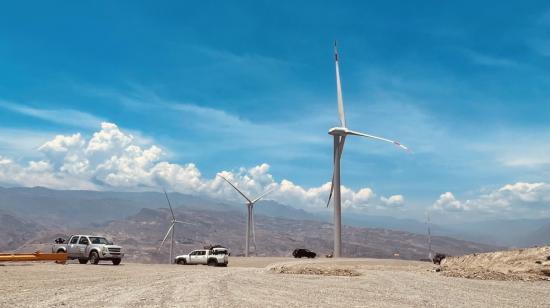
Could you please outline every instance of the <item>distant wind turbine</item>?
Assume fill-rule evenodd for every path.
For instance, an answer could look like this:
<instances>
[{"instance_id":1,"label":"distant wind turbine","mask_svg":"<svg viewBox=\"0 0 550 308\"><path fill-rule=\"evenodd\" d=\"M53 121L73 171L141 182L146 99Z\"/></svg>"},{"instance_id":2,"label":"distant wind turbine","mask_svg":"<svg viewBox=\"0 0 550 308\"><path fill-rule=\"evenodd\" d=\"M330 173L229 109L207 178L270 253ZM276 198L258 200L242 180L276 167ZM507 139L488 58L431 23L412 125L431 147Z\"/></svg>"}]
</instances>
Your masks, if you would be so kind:
<instances>
[{"instance_id":1,"label":"distant wind turbine","mask_svg":"<svg viewBox=\"0 0 550 308\"><path fill-rule=\"evenodd\" d=\"M429 212L427 212L427 220L426 218L427 232L428 250L428 257L430 261L433 261L433 256L431 238L431 234L430 217Z\"/></svg>"},{"instance_id":2,"label":"distant wind turbine","mask_svg":"<svg viewBox=\"0 0 550 308\"><path fill-rule=\"evenodd\" d=\"M189 223L177 220L176 219L169 199L167 194L165 190L163 190L170 209L172 218L171 221L170 226L159 248L159 249L162 248L169 234L171 233L171 238L170 255L170 259L169 263L172 264L174 260L173 261L174 240L175 225L179 223L180 224L189 224Z\"/></svg>"},{"instance_id":3,"label":"distant wind turbine","mask_svg":"<svg viewBox=\"0 0 550 308\"><path fill-rule=\"evenodd\" d=\"M332 197L334 194L334 199L333 203L334 209L334 249L333 253L334 257L340 257L342 252L341 241L341 193L340 170L340 161L343 150L345 140L348 135L360 136L391 143L405 150L409 149L398 142L384 138L351 130L347 128L345 117L339 68L339 62L336 41L334 45L335 62L336 76L337 102L340 126L338 127L331 128L328 133L334 137L334 144L333 159L334 167L331 188L329 198L327 204L327 208L329 205Z\"/></svg>"},{"instance_id":4,"label":"distant wind turbine","mask_svg":"<svg viewBox=\"0 0 550 308\"><path fill-rule=\"evenodd\" d=\"M246 204L248 213L247 220L246 232L245 249L245 257L249 257L250 239L251 235L253 239L254 251L256 254L256 243L254 221L254 217L253 212L255 203L274 190L272 189L268 190L256 198L252 200L248 197L232 183L224 177L220 175L219 176L233 187L247 202Z\"/></svg>"}]
</instances>

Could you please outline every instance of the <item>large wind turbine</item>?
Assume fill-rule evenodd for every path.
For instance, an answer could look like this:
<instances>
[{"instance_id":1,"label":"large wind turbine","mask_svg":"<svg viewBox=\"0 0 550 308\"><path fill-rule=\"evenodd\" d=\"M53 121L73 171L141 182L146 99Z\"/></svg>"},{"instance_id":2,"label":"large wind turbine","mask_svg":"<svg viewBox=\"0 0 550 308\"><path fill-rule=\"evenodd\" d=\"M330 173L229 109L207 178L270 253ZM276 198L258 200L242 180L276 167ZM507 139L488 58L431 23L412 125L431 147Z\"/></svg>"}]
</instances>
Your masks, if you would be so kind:
<instances>
[{"instance_id":1,"label":"large wind turbine","mask_svg":"<svg viewBox=\"0 0 550 308\"><path fill-rule=\"evenodd\" d=\"M330 194L327 204L327 208L330 203L332 196L334 195L333 205L334 207L334 249L333 253L334 257L340 257L342 252L341 241L341 193L340 170L340 161L343 150L345 140L348 135L360 136L391 143L400 147L405 150L409 150L404 146L399 143L399 142L380 137L351 130L347 128L345 117L339 68L339 62L336 43L334 45L337 96L337 102L340 126L331 128L328 133L334 137L334 145L333 158L334 168Z\"/></svg>"},{"instance_id":2,"label":"large wind turbine","mask_svg":"<svg viewBox=\"0 0 550 308\"><path fill-rule=\"evenodd\" d=\"M167 194L165 190L164 189L164 193L170 209L172 218L171 221L170 226L159 248L163 248L162 247L168 236L171 232L171 238L170 255L170 259L169 263L172 264L173 262L174 239L175 226L177 223L184 224L189 224L187 223L182 221L176 220L170 201Z\"/></svg>"},{"instance_id":3,"label":"large wind turbine","mask_svg":"<svg viewBox=\"0 0 550 308\"><path fill-rule=\"evenodd\" d=\"M256 198L252 200L248 197L240 190L226 178L220 175L219 176L233 187L247 202L246 204L248 213L247 220L246 232L245 251L245 257L249 257L250 239L252 235L254 248L254 252L256 252L256 241L255 236L254 217L253 212L255 203L272 191L272 189L265 192Z\"/></svg>"}]
</instances>

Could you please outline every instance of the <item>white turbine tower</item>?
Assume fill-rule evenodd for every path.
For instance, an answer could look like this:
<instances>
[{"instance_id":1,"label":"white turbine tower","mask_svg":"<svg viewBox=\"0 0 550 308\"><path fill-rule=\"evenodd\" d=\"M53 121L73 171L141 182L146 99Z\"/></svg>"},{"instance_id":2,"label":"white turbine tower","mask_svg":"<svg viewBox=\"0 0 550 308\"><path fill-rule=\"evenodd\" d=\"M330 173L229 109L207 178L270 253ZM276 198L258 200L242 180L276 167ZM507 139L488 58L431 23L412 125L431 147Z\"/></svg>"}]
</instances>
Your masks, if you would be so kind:
<instances>
[{"instance_id":1,"label":"white turbine tower","mask_svg":"<svg viewBox=\"0 0 550 308\"><path fill-rule=\"evenodd\" d=\"M255 203L272 191L273 189L268 190L256 198L252 200L248 197L232 183L224 177L220 175L219 176L228 183L246 200L246 204L248 213L247 220L246 232L245 249L245 257L249 257L250 239L251 235L253 239L254 251L256 254L256 241L255 236L254 217L253 212Z\"/></svg>"},{"instance_id":2,"label":"white turbine tower","mask_svg":"<svg viewBox=\"0 0 550 308\"><path fill-rule=\"evenodd\" d=\"M431 235L430 216L428 211L427 214L427 218L426 222L427 228L427 232L428 250L428 257L430 261L433 261L433 255L432 248Z\"/></svg>"},{"instance_id":3,"label":"white turbine tower","mask_svg":"<svg viewBox=\"0 0 550 308\"><path fill-rule=\"evenodd\" d=\"M400 147L405 150L409 150L404 146L399 143L399 142L380 137L351 130L347 128L345 117L339 68L339 62L336 43L335 41L334 47L336 76L337 97L338 115L339 113L340 126L331 128L328 133L334 137L334 145L333 158L334 168L330 194L327 204L327 208L330 203L332 197L334 194L334 199L333 203L334 209L334 249L333 253L334 257L340 257L342 252L341 241L341 193L340 170L340 161L343 150L345 140L348 135L360 136L391 143Z\"/></svg>"},{"instance_id":4,"label":"white turbine tower","mask_svg":"<svg viewBox=\"0 0 550 308\"><path fill-rule=\"evenodd\" d=\"M173 262L174 239L175 225L179 223L182 224L190 224L182 221L176 220L170 201L167 194L165 190L164 189L164 193L169 206L172 218L171 221L170 226L159 248L159 249L162 248L169 234L171 233L171 238L170 255L170 259L169 263L172 264Z\"/></svg>"}]
</instances>

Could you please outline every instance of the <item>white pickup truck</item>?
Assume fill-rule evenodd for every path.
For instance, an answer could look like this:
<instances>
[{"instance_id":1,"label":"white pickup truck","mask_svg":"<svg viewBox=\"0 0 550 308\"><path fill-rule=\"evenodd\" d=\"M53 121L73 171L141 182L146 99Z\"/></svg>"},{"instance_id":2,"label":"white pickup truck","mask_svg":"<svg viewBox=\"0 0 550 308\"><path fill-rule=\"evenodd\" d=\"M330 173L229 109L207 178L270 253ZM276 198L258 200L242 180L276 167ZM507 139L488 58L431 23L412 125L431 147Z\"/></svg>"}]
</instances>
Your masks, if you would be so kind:
<instances>
[{"instance_id":1,"label":"white pickup truck","mask_svg":"<svg viewBox=\"0 0 550 308\"><path fill-rule=\"evenodd\" d=\"M100 260L110 260L114 265L118 265L121 263L121 259L125 256L121 246L114 245L112 242L101 236L87 235L72 235L65 245L64 240L60 238L56 240L56 245L52 245L52 253L68 253L68 259L78 259L81 265L90 262L90 264L98 264Z\"/></svg>"},{"instance_id":2,"label":"white pickup truck","mask_svg":"<svg viewBox=\"0 0 550 308\"><path fill-rule=\"evenodd\" d=\"M175 263L182 265L193 264L202 264L210 266L221 266L226 267L228 264L228 258L229 252L227 248L223 248L218 248L207 249L197 250L193 250L190 254L180 255L175 257Z\"/></svg>"}]
</instances>

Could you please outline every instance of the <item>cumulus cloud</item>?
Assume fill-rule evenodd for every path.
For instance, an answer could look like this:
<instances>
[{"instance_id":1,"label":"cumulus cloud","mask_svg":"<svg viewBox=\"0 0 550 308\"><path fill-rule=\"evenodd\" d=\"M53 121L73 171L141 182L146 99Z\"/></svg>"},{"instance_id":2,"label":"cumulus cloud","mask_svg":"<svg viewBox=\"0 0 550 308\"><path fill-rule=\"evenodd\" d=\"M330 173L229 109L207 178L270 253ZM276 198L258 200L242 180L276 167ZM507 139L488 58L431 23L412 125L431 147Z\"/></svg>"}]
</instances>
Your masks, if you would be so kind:
<instances>
[{"instance_id":1,"label":"cumulus cloud","mask_svg":"<svg viewBox=\"0 0 550 308\"><path fill-rule=\"evenodd\" d=\"M404 197L401 195L393 195L387 198L383 196L380 199L383 205L387 206L388 207L395 207L393 208L401 207L404 205L405 201Z\"/></svg>"},{"instance_id":2,"label":"cumulus cloud","mask_svg":"<svg viewBox=\"0 0 550 308\"><path fill-rule=\"evenodd\" d=\"M451 192L447 192L441 195L437 201L432 205L434 209L449 211L478 211L487 213L522 212L527 212L535 208L550 210L550 184L546 183L533 183L517 182L519 183L505 185L500 188L479 196L477 198L464 201L457 200Z\"/></svg>"},{"instance_id":3,"label":"cumulus cloud","mask_svg":"<svg viewBox=\"0 0 550 308\"><path fill-rule=\"evenodd\" d=\"M68 135L58 135L41 145L38 150L44 159L22 163L0 155L0 184L30 186L42 186L61 189L124 190L149 190L163 187L168 190L191 194L200 194L215 198L242 201L240 196L218 176L211 179L204 178L195 164L178 164L162 161L165 154L161 147L154 145L145 145L131 134L125 133L116 124L103 122L100 130L87 139L79 133ZM274 190L267 198L286 204L307 209L324 209L330 190L330 181L318 187L305 188L286 179L277 182L270 172L270 164L264 163L257 166L230 171L220 171L219 174L230 180L238 187L253 198L268 190ZM400 195L377 199L372 189L366 188L355 190L342 186L342 207L361 210L372 206L397 207L403 204L404 198Z\"/></svg>"},{"instance_id":4,"label":"cumulus cloud","mask_svg":"<svg viewBox=\"0 0 550 308\"><path fill-rule=\"evenodd\" d=\"M438 200L434 203L433 207L434 209L452 211L462 211L469 210L470 208L456 199L454 195L450 192L446 192L442 194L441 194Z\"/></svg>"}]
</instances>

